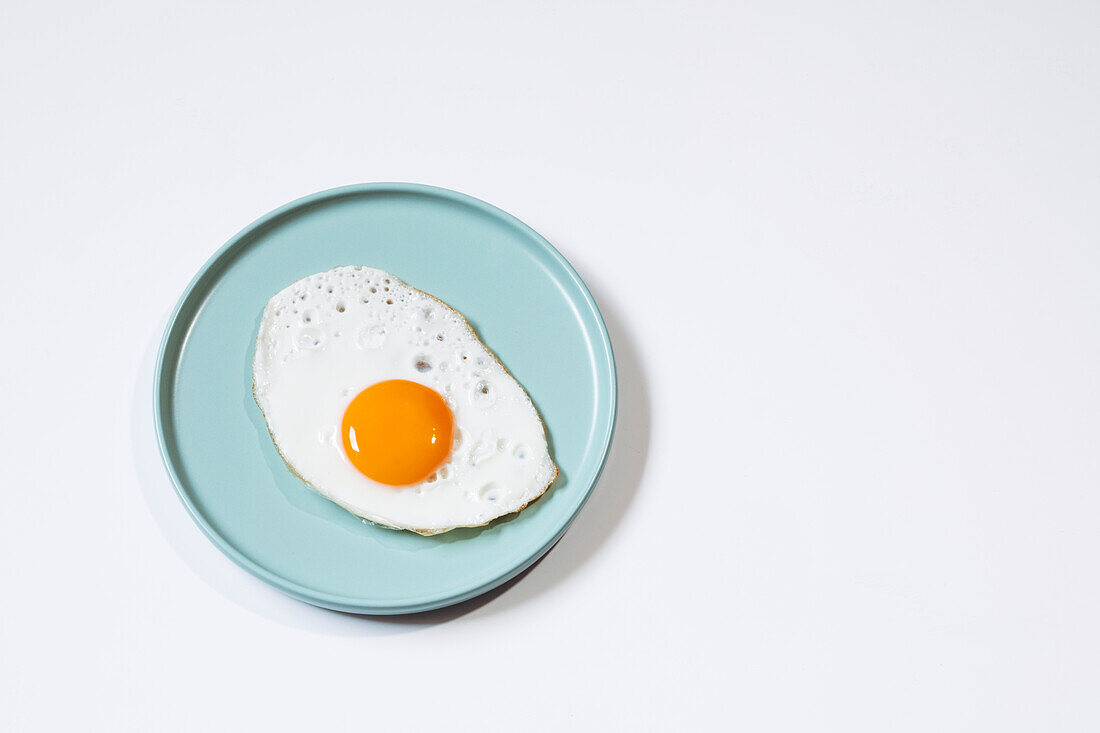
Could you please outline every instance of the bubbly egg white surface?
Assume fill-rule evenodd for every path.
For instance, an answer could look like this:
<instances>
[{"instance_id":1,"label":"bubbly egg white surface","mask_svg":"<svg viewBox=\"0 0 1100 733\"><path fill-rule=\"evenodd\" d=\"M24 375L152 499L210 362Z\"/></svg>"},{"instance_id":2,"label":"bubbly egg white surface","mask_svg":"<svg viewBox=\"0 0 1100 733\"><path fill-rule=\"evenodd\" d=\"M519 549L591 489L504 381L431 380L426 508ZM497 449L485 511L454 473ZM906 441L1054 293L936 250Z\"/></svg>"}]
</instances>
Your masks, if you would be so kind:
<instances>
[{"instance_id":1,"label":"bubbly egg white surface","mask_svg":"<svg viewBox=\"0 0 1100 733\"><path fill-rule=\"evenodd\" d=\"M383 525L432 535L462 526L477 526L522 508L545 491L558 473L549 453L543 425L527 393L483 345L458 311L383 271L365 267L341 267L297 281L273 296L264 309L255 349L253 367L254 394L278 450L293 471L319 493L357 515ZM389 379L405 379L430 387L441 395L454 416L454 443L448 460L422 483L398 487L377 483L359 471L345 455L340 427L347 406L364 388Z\"/></svg>"}]
</instances>

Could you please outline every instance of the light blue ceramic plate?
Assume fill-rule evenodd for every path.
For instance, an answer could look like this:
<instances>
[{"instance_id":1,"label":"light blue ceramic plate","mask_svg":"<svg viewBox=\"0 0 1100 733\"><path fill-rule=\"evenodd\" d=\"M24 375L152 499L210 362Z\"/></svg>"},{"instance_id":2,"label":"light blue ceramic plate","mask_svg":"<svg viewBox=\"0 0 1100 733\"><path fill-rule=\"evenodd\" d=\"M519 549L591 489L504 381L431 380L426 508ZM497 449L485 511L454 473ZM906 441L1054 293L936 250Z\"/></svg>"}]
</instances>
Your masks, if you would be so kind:
<instances>
[{"instance_id":1,"label":"light blue ceramic plate","mask_svg":"<svg viewBox=\"0 0 1100 733\"><path fill-rule=\"evenodd\" d=\"M517 219L475 198L443 189L413 184L362 184L309 195L264 216L235 236L207 263L184 292L166 330L157 363L154 410L163 458L181 498L200 528L226 555L256 576L299 599L328 608L358 613L389 614L423 611L463 601L498 586L528 568L559 539L585 503L605 462L614 427L617 387L613 356L606 328L592 296L575 271L547 241ZM546 423L560 476L544 496L522 512L482 527L427 537L371 526L316 494L291 474L275 449L251 392L251 360L261 312L271 295L304 276L349 263L380 267L459 309L531 396Z\"/></svg>"}]
</instances>

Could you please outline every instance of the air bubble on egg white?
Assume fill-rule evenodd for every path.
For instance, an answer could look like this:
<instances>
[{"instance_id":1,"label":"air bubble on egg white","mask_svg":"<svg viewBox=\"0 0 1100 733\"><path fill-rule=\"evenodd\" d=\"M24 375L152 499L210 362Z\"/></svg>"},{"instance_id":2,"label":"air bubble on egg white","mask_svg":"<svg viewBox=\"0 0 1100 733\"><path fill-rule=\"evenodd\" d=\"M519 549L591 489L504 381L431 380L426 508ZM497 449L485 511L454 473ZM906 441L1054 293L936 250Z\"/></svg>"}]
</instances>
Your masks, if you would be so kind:
<instances>
[{"instance_id":1,"label":"air bubble on egg white","mask_svg":"<svg viewBox=\"0 0 1100 733\"><path fill-rule=\"evenodd\" d=\"M523 444L518 444L513 451L513 456L520 460L525 460L529 454L527 446Z\"/></svg>"},{"instance_id":2,"label":"air bubble on egg white","mask_svg":"<svg viewBox=\"0 0 1100 733\"><path fill-rule=\"evenodd\" d=\"M363 328L360 332L357 338L357 343L360 348L367 349L379 349L385 344L386 338L386 329L380 325L374 325Z\"/></svg>"},{"instance_id":3,"label":"air bubble on egg white","mask_svg":"<svg viewBox=\"0 0 1100 733\"><path fill-rule=\"evenodd\" d=\"M332 445L334 446L338 444L338 430L335 426L330 429L318 432L317 437L319 443Z\"/></svg>"},{"instance_id":4,"label":"air bubble on egg white","mask_svg":"<svg viewBox=\"0 0 1100 733\"><path fill-rule=\"evenodd\" d=\"M496 391L488 381L484 380L479 380L469 392L469 399L470 403L483 409L487 409L493 406L496 400Z\"/></svg>"},{"instance_id":5,"label":"air bubble on egg white","mask_svg":"<svg viewBox=\"0 0 1100 733\"><path fill-rule=\"evenodd\" d=\"M498 485L494 482L489 482L482 487L479 491L479 497L481 500L493 503L497 502L500 498L500 491Z\"/></svg>"},{"instance_id":6,"label":"air bubble on egg white","mask_svg":"<svg viewBox=\"0 0 1100 733\"><path fill-rule=\"evenodd\" d=\"M485 430L478 439L469 452L468 461L471 465L475 466L493 457L495 453L495 443L491 431Z\"/></svg>"},{"instance_id":7,"label":"air bubble on egg white","mask_svg":"<svg viewBox=\"0 0 1100 733\"><path fill-rule=\"evenodd\" d=\"M311 329L305 329L298 334L296 345L301 349L315 349L320 348L323 342L323 334L317 330Z\"/></svg>"}]
</instances>

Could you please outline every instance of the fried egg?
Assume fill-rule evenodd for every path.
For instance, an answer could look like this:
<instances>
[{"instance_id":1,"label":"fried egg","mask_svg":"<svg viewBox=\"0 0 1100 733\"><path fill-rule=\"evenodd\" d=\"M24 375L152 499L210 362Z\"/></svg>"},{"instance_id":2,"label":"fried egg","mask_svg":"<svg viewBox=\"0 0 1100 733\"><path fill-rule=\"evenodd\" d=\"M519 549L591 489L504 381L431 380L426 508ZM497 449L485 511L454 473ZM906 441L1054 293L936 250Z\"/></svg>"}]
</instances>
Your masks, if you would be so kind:
<instances>
[{"instance_id":1,"label":"fried egg","mask_svg":"<svg viewBox=\"0 0 1100 733\"><path fill-rule=\"evenodd\" d=\"M273 441L290 470L317 492L358 516L380 525L432 535L460 527L478 526L521 509L545 492L557 475L542 422L529 396L474 333L464 317L450 306L379 269L348 266L302 278L273 296L264 308L253 358L253 392Z\"/></svg>"}]
</instances>

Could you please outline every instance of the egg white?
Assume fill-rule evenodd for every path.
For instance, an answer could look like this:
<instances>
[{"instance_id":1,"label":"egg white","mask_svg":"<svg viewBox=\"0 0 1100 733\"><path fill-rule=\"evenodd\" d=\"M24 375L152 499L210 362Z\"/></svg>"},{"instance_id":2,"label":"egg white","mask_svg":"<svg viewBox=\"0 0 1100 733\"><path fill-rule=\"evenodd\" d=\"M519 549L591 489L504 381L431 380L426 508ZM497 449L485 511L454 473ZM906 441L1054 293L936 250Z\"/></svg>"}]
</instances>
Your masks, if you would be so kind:
<instances>
[{"instance_id":1,"label":"egg white","mask_svg":"<svg viewBox=\"0 0 1100 733\"><path fill-rule=\"evenodd\" d=\"M527 393L477 337L460 312L381 270L364 267L340 267L299 280L273 296L264 308L253 359L253 391L275 445L290 469L312 488L354 514L381 525L431 535L460 527L479 526L521 509L545 492L558 473L550 457L544 427ZM454 445L446 462L424 482L399 488L375 482L357 470L345 455L340 430L344 412L353 398L370 385L390 379L406 379L430 387L441 395L454 415Z\"/></svg>"}]
</instances>

